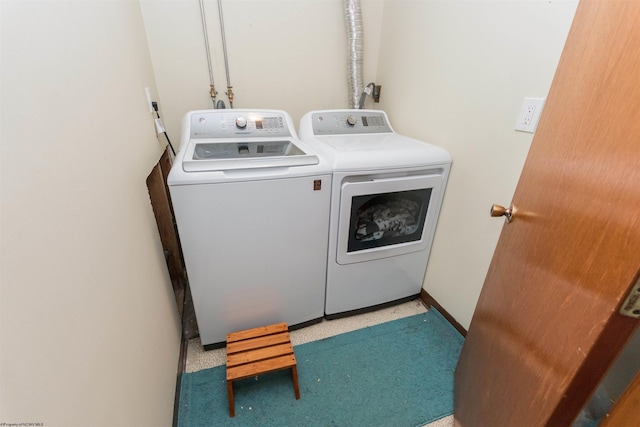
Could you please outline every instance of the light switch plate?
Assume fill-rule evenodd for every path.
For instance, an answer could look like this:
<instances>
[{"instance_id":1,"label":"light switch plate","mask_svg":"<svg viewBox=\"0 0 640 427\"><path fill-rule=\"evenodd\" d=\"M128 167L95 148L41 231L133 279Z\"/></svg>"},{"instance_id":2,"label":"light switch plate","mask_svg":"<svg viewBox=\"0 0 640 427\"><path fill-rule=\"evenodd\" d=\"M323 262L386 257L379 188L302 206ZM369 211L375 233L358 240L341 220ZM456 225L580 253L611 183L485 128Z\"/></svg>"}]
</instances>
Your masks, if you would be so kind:
<instances>
[{"instance_id":1,"label":"light switch plate","mask_svg":"<svg viewBox=\"0 0 640 427\"><path fill-rule=\"evenodd\" d=\"M532 133L534 133L538 123L544 104L546 98L525 98L519 115L516 123L515 130Z\"/></svg>"}]
</instances>

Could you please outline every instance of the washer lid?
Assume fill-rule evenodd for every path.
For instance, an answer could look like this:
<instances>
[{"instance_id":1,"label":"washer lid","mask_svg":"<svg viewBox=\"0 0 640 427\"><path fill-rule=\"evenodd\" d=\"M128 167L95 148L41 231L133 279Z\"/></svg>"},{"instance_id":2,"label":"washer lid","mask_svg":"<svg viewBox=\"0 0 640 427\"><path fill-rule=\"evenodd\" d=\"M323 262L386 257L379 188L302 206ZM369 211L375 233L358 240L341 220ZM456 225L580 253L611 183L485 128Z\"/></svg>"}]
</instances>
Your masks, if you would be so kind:
<instances>
[{"instance_id":1,"label":"washer lid","mask_svg":"<svg viewBox=\"0 0 640 427\"><path fill-rule=\"evenodd\" d=\"M300 146L295 144L292 139L255 139L233 140L195 139L188 142L182 162L183 170L187 172L212 171L300 166L318 164L320 159L314 154L305 152Z\"/></svg>"},{"instance_id":2,"label":"washer lid","mask_svg":"<svg viewBox=\"0 0 640 427\"><path fill-rule=\"evenodd\" d=\"M286 112L279 110L233 109L229 110L220 109L218 110L201 110L188 112L183 119L182 141L184 148L180 150L179 156L184 172L212 172L245 169L282 168L298 166L316 165L320 162L318 156L300 142L296 134L291 118Z\"/></svg>"}]
</instances>

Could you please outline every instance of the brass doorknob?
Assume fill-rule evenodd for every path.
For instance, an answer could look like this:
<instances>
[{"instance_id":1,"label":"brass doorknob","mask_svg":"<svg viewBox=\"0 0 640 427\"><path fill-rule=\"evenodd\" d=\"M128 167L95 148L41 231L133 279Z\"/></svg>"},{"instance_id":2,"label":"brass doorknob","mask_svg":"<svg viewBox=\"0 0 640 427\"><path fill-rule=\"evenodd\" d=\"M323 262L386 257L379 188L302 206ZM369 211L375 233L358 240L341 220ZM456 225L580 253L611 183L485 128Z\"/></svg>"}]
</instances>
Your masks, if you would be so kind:
<instances>
[{"instance_id":1,"label":"brass doorknob","mask_svg":"<svg viewBox=\"0 0 640 427\"><path fill-rule=\"evenodd\" d=\"M497 217L504 216L509 224L512 220L516 212L516 208L512 204L509 208L505 208L502 206L497 204L493 204L490 211L490 215L493 217Z\"/></svg>"}]
</instances>

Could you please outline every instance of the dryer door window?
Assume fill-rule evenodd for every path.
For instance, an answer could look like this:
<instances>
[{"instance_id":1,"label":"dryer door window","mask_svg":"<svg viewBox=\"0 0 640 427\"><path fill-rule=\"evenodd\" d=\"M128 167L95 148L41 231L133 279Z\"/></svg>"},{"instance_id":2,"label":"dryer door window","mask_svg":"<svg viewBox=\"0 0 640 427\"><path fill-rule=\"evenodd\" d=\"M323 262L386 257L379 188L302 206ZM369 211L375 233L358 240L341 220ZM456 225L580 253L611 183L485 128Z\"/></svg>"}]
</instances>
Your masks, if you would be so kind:
<instances>
[{"instance_id":1,"label":"dryer door window","mask_svg":"<svg viewBox=\"0 0 640 427\"><path fill-rule=\"evenodd\" d=\"M352 200L350 221L351 220L347 251L350 252L402 243L419 241L422 235L427 209L432 191L431 187L422 189L368 195L354 196Z\"/></svg>"},{"instance_id":2,"label":"dryer door window","mask_svg":"<svg viewBox=\"0 0 640 427\"><path fill-rule=\"evenodd\" d=\"M430 244L439 206L435 206L441 190L443 179L442 175L422 175L418 176L368 180L356 182L347 182L342 185L341 194L337 260L340 265L376 259L418 251L427 248Z\"/></svg>"}]
</instances>

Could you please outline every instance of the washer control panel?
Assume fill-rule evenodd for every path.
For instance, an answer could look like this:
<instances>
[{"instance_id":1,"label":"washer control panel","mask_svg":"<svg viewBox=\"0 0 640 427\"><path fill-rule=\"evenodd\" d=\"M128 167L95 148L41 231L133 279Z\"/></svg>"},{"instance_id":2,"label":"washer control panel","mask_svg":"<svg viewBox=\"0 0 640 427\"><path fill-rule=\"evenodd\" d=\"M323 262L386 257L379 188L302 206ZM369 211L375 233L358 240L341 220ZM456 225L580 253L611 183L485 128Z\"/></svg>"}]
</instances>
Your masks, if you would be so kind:
<instances>
[{"instance_id":1,"label":"washer control panel","mask_svg":"<svg viewBox=\"0 0 640 427\"><path fill-rule=\"evenodd\" d=\"M314 135L341 135L358 134L381 133L393 133L384 112L380 112L367 110L344 110L342 111L325 111L312 114L312 125Z\"/></svg>"},{"instance_id":2,"label":"washer control panel","mask_svg":"<svg viewBox=\"0 0 640 427\"><path fill-rule=\"evenodd\" d=\"M219 138L232 138L271 137L283 138L292 136L289 122L283 113L278 111L224 110L206 110L194 112L190 115L190 139Z\"/></svg>"}]
</instances>

